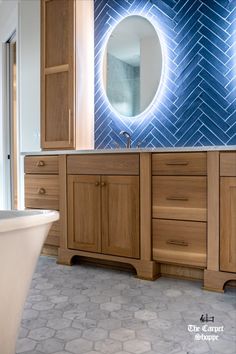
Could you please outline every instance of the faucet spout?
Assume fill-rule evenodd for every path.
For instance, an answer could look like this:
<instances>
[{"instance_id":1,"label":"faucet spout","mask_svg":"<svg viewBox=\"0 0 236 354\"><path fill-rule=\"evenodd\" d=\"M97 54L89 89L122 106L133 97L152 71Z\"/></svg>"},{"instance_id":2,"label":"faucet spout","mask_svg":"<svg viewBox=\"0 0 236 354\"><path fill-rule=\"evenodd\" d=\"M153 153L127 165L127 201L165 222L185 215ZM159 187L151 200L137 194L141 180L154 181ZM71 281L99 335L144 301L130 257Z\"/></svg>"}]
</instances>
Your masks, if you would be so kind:
<instances>
[{"instance_id":1,"label":"faucet spout","mask_svg":"<svg viewBox=\"0 0 236 354\"><path fill-rule=\"evenodd\" d=\"M126 144L126 148L131 148L131 136L128 132L124 131L122 131L118 134L122 135L127 139Z\"/></svg>"}]
</instances>

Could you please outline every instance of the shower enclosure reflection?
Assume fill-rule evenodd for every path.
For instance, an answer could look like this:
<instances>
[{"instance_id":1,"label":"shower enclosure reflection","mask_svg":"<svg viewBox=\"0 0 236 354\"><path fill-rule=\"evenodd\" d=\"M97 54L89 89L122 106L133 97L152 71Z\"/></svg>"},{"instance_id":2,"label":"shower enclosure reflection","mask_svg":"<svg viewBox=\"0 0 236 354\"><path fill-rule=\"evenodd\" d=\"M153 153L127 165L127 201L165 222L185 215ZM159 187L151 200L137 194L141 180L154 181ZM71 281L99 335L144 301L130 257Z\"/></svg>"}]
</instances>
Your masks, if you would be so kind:
<instances>
[{"instance_id":1,"label":"shower enclosure reflection","mask_svg":"<svg viewBox=\"0 0 236 354\"><path fill-rule=\"evenodd\" d=\"M162 52L159 37L153 25L146 18L135 15L133 16L128 16L117 25L112 32L108 40L104 55L103 66L103 77L106 94L109 101L114 110L121 115L131 117L136 116L143 112L152 102L158 90L160 84L163 64Z\"/></svg>"}]
</instances>

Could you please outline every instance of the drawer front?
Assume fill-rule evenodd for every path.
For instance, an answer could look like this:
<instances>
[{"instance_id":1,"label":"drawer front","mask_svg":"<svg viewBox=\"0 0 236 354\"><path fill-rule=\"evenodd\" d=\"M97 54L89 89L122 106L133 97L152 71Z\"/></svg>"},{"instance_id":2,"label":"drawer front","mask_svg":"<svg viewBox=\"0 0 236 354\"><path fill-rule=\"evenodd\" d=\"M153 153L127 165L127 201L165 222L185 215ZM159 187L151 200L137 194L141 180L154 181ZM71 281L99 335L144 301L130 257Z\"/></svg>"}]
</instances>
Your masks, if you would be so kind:
<instances>
[{"instance_id":1,"label":"drawer front","mask_svg":"<svg viewBox=\"0 0 236 354\"><path fill-rule=\"evenodd\" d=\"M24 163L25 173L30 174L57 174L59 173L58 160L58 156L26 156L24 160Z\"/></svg>"},{"instance_id":2,"label":"drawer front","mask_svg":"<svg viewBox=\"0 0 236 354\"><path fill-rule=\"evenodd\" d=\"M53 223L50 230L45 242L45 244L52 246L59 246L60 228L60 221L57 221Z\"/></svg>"},{"instance_id":3,"label":"drawer front","mask_svg":"<svg viewBox=\"0 0 236 354\"><path fill-rule=\"evenodd\" d=\"M224 153L220 153L220 176L236 176L236 152L222 152Z\"/></svg>"},{"instance_id":4,"label":"drawer front","mask_svg":"<svg viewBox=\"0 0 236 354\"><path fill-rule=\"evenodd\" d=\"M155 175L207 175L207 162L206 153L152 153L152 174Z\"/></svg>"},{"instance_id":5,"label":"drawer front","mask_svg":"<svg viewBox=\"0 0 236 354\"><path fill-rule=\"evenodd\" d=\"M58 176L54 175L25 175L25 208L48 209L52 209L59 210L59 180Z\"/></svg>"},{"instance_id":6,"label":"drawer front","mask_svg":"<svg viewBox=\"0 0 236 354\"><path fill-rule=\"evenodd\" d=\"M67 174L91 174L114 175L139 175L139 154L114 154L94 155L71 155L67 156Z\"/></svg>"},{"instance_id":7,"label":"drawer front","mask_svg":"<svg viewBox=\"0 0 236 354\"><path fill-rule=\"evenodd\" d=\"M206 223L202 222L177 221L175 220L165 220L153 219L153 259L164 263L168 262L178 264L195 265L193 266L206 267Z\"/></svg>"},{"instance_id":8,"label":"drawer front","mask_svg":"<svg viewBox=\"0 0 236 354\"><path fill-rule=\"evenodd\" d=\"M187 220L206 221L207 213L207 197L206 193L207 179L206 177L180 176L153 176L152 181L153 218L174 219Z\"/></svg>"}]
</instances>

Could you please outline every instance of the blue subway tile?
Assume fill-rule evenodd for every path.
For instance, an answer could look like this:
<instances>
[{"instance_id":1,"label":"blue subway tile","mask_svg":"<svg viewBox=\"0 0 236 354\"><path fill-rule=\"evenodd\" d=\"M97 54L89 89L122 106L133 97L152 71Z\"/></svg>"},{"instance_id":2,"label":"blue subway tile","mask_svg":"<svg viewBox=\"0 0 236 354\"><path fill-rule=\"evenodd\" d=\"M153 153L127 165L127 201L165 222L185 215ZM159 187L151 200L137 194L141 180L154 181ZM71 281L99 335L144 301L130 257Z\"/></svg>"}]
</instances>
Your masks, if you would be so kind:
<instances>
[{"instance_id":1,"label":"blue subway tile","mask_svg":"<svg viewBox=\"0 0 236 354\"><path fill-rule=\"evenodd\" d=\"M219 15L215 12L210 9L209 7L204 4L200 7L199 11L214 22L218 24L222 29L227 29L229 24L226 20L225 20Z\"/></svg>"},{"instance_id":2,"label":"blue subway tile","mask_svg":"<svg viewBox=\"0 0 236 354\"><path fill-rule=\"evenodd\" d=\"M222 4L215 2L217 1L211 0L200 0L204 3L211 9L215 12L220 16L228 20L228 16L230 15L230 11L229 11L223 6L220 5Z\"/></svg>"}]
</instances>

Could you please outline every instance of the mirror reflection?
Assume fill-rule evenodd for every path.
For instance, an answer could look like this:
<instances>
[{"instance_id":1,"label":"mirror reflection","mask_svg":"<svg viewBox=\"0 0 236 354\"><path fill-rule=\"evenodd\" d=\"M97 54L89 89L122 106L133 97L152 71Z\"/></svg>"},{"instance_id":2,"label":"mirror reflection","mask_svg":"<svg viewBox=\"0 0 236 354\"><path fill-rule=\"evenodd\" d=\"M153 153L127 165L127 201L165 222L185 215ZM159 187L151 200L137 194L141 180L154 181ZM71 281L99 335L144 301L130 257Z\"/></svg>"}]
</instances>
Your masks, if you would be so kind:
<instances>
[{"instance_id":1,"label":"mirror reflection","mask_svg":"<svg viewBox=\"0 0 236 354\"><path fill-rule=\"evenodd\" d=\"M160 41L156 31L152 24L145 18L137 15L127 17L116 26L110 36L104 53L103 70L103 75L104 85L108 100L112 106L119 114L130 117L136 116L143 112L152 102L156 94L160 84L163 62Z\"/></svg>"}]
</instances>

